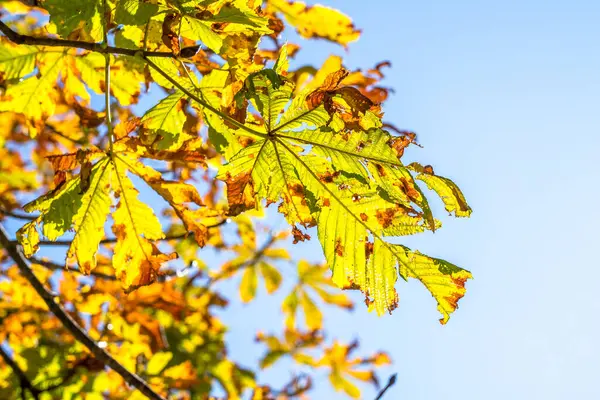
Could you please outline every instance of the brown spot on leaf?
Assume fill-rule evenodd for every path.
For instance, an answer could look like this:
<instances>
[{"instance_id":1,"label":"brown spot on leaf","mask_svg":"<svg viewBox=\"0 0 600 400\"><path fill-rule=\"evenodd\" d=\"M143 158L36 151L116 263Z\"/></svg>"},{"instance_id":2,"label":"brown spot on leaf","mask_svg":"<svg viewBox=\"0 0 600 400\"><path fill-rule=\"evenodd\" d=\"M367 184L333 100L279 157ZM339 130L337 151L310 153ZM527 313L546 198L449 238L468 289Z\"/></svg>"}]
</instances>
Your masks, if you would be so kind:
<instances>
[{"instance_id":1,"label":"brown spot on leaf","mask_svg":"<svg viewBox=\"0 0 600 400\"><path fill-rule=\"evenodd\" d=\"M368 220L368 216L364 213L360 213L360 217L363 222L366 222Z\"/></svg>"},{"instance_id":2,"label":"brown spot on leaf","mask_svg":"<svg viewBox=\"0 0 600 400\"><path fill-rule=\"evenodd\" d=\"M335 178L338 176L339 176L340 172L338 171L332 173L329 171L319 175L319 178L322 182L327 183L333 183Z\"/></svg>"},{"instance_id":3,"label":"brown spot on leaf","mask_svg":"<svg viewBox=\"0 0 600 400\"><path fill-rule=\"evenodd\" d=\"M365 255L367 262L373 253L374 249L374 245L372 242L366 241L365 244Z\"/></svg>"},{"instance_id":4,"label":"brown spot on leaf","mask_svg":"<svg viewBox=\"0 0 600 400\"><path fill-rule=\"evenodd\" d=\"M288 184L288 188L291 194L291 195L300 197L304 196L304 186L298 183L294 183L289 185Z\"/></svg>"},{"instance_id":5,"label":"brown spot on leaf","mask_svg":"<svg viewBox=\"0 0 600 400\"><path fill-rule=\"evenodd\" d=\"M341 239L339 237L336 241L335 248L335 252L338 256L342 257L344 254L344 247L341 243Z\"/></svg>"},{"instance_id":6,"label":"brown spot on leaf","mask_svg":"<svg viewBox=\"0 0 600 400\"><path fill-rule=\"evenodd\" d=\"M244 148L249 146L255 142L255 139L250 137L242 136L238 138L238 141L243 148L244 146Z\"/></svg>"},{"instance_id":7,"label":"brown spot on leaf","mask_svg":"<svg viewBox=\"0 0 600 400\"><path fill-rule=\"evenodd\" d=\"M397 187L404 193L413 201L419 201L420 197L419 193L415 188L412 182L411 182L406 178L402 177L398 181L393 183L393 185Z\"/></svg>"},{"instance_id":8,"label":"brown spot on leaf","mask_svg":"<svg viewBox=\"0 0 600 400\"><path fill-rule=\"evenodd\" d=\"M212 24L211 27L214 31L222 32L229 24L228 22L216 22Z\"/></svg>"},{"instance_id":9,"label":"brown spot on leaf","mask_svg":"<svg viewBox=\"0 0 600 400\"><path fill-rule=\"evenodd\" d=\"M394 217L395 217L398 212L398 208L386 208L388 209L381 210L377 210L376 215L376 217L380 225L384 228L386 228L392 225Z\"/></svg>"},{"instance_id":10,"label":"brown spot on leaf","mask_svg":"<svg viewBox=\"0 0 600 400\"><path fill-rule=\"evenodd\" d=\"M393 130L399 134L400 136L392 138L389 143L392 148L395 152L398 158L400 158L403 156L405 148L406 148L411 144L419 145L416 142L416 135L414 132L401 130L390 124L384 124L384 127Z\"/></svg>"},{"instance_id":11,"label":"brown spot on leaf","mask_svg":"<svg viewBox=\"0 0 600 400\"><path fill-rule=\"evenodd\" d=\"M375 163L374 164L376 169L378 173L381 177L385 177L387 174L384 168L381 164Z\"/></svg>"}]
</instances>

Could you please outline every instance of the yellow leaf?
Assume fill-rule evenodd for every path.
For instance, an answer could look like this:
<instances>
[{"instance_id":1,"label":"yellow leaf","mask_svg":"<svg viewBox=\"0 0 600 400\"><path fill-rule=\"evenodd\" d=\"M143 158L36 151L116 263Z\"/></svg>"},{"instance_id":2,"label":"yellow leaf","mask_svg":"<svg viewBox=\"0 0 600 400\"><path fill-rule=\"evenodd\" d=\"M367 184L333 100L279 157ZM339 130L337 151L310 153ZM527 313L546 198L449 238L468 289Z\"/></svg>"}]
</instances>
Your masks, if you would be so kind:
<instances>
[{"instance_id":1,"label":"yellow leaf","mask_svg":"<svg viewBox=\"0 0 600 400\"><path fill-rule=\"evenodd\" d=\"M282 278L281 274L276 268L271 265L264 262L260 262L259 266L261 273L264 279L267 292L270 294L277 290L281 284ZM266 253L265 251L265 256L269 256Z\"/></svg>"},{"instance_id":2,"label":"yellow leaf","mask_svg":"<svg viewBox=\"0 0 600 400\"><path fill-rule=\"evenodd\" d=\"M149 361L146 369L146 373L150 375L159 375L173 357L173 353L167 352L156 352L153 356Z\"/></svg>"},{"instance_id":3,"label":"yellow leaf","mask_svg":"<svg viewBox=\"0 0 600 400\"><path fill-rule=\"evenodd\" d=\"M399 265L400 274L406 279L410 277L417 279L423 283L431 293L438 303L438 310L442 315L440 322L444 325L448 320L450 315L458 306L458 301L463 297L466 292L465 283L468 279L472 279L471 273L448 262L440 259L429 257L416 251L412 251L402 246L398 245L396 254L401 261Z\"/></svg>"},{"instance_id":4,"label":"yellow leaf","mask_svg":"<svg viewBox=\"0 0 600 400\"><path fill-rule=\"evenodd\" d=\"M152 283L156 278L161 265L167 261L177 256L173 254L169 255L162 254L150 240L156 240L164 237L161 225L151 208L138 199L138 192L126 175L127 165L119 158L115 158L115 172L119 193L119 201L117 209L113 215L114 223L112 230L117 238L113 259L113 265L117 275L128 290Z\"/></svg>"},{"instance_id":5,"label":"yellow leaf","mask_svg":"<svg viewBox=\"0 0 600 400\"><path fill-rule=\"evenodd\" d=\"M447 178L435 175L431 166L426 166L424 167L417 163L413 163L409 165L409 168L421 173L415 178L425 182L429 189L434 190L440 197L444 203L446 209L449 213L453 213L457 217L469 217L472 211L467 203L463 194L456 184Z\"/></svg>"},{"instance_id":6,"label":"yellow leaf","mask_svg":"<svg viewBox=\"0 0 600 400\"><path fill-rule=\"evenodd\" d=\"M302 291L300 297L300 303L302 307L304 312L306 325L310 330L314 330L322 328L323 317L322 313L312 299L308 295L306 292Z\"/></svg>"},{"instance_id":7,"label":"yellow leaf","mask_svg":"<svg viewBox=\"0 0 600 400\"><path fill-rule=\"evenodd\" d=\"M244 272L240 284L240 296L242 301L246 303L254 299L256 293L258 282L257 270L253 267L247 267Z\"/></svg>"},{"instance_id":8,"label":"yellow leaf","mask_svg":"<svg viewBox=\"0 0 600 400\"><path fill-rule=\"evenodd\" d=\"M360 35L360 30L356 29L349 17L338 11L328 7L320 5L314 5L308 6L304 3L300 1L274 0L268 0L268 6L277 12L281 12L285 17L287 21L297 29L300 35L306 38L323 38L340 44L345 46L349 43L358 39Z\"/></svg>"}]
</instances>

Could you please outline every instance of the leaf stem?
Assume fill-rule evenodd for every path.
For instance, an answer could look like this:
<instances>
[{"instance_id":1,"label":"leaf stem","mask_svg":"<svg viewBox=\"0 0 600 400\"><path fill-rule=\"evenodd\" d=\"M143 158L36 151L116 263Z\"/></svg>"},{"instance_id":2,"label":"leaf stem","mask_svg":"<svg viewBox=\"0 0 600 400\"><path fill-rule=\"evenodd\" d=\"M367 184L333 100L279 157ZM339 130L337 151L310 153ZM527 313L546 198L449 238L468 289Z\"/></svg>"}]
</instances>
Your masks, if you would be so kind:
<instances>
[{"instance_id":1,"label":"leaf stem","mask_svg":"<svg viewBox=\"0 0 600 400\"><path fill-rule=\"evenodd\" d=\"M54 271L58 270L62 271L75 272L73 273L85 274L81 270L72 268L66 268L63 264L59 264L51 261L41 259L39 258L33 257L28 260L33 263L38 264L47 268ZM91 271L89 274L101 279L114 281L117 280L116 276L102 273L101 272Z\"/></svg>"},{"instance_id":2,"label":"leaf stem","mask_svg":"<svg viewBox=\"0 0 600 400\"><path fill-rule=\"evenodd\" d=\"M394 375L391 375L385 387L379 392L377 396L374 400L378 400L382 399L383 395L385 394L387 390L395 384L397 379L397 375L396 374L392 374Z\"/></svg>"},{"instance_id":3,"label":"leaf stem","mask_svg":"<svg viewBox=\"0 0 600 400\"><path fill-rule=\"evenodd\" d=\"M37 216L24 215L15 213L11 211L1 208L0 209L0 215L4 215L4 216L17 219L26 220L32 221L38 218Z\"/></svg>"},{"instance_id":4,"label":"leaf stem","mask_svg":"<svg viewBox=\"0 0 600 400\"><path fill-rule=\"evenodd\" d=\"M113 152L113 134L112 119L111 108L110 85L110 53L104 53L105 61L105 115L109 145L109 152L112 159ZM109 23L108 19L110 16L110 10L108 10L106 0L103 0L104 13L103 24L103 47L108 48L108 37Z\"/></svg>"},{"instance_id":5,"label":"leaf stem","mask_svg":"<svg viewBox=\"0 0 600 400\"><path fill-rule=\"evenodd\" d=\"M109 144L109 150L111 158L113 153L113 131L111 109L110 84L110 54L105 54L105 107L106 109L105 114L107 129L107 133Z\"/></svg>"},{"instance_id":6,"label":"leaf stem","mask_svg":"<svg viewBox=\"0 0 600 400\"><path fill-rule=\"evenodd\" d=\"M78 324L55 300L55 296L46 289L43 283L39 280L30 267L29 263L22 252L18 247L11 243L7 232L4 227L0 223L0 242L10 256L16 264L21 272L22 276L26 278L46 304L51 312L61 321L67 330L71 332L75 339L85 346L97 359L114 370L130 385L134 387L147 397L154 400L165 400L165 398L158 394L141 378L128 370L108 353L97 345L96 343Z\"/></svg>"},{"instance_id":7,"label":"leaf stem","mask_svg":"<svg viewBox=\"0 0 600 400\"><path fill-rule=\"evenodd\" d=\"M220 111L196 95L191 92L161 69L145 55L143 57L147 63L168 81L185 94L206 109L216 114L220 117L238 128L246 131L252 134L264 138L268 137L266 134L254 130L239 122L230 116Z\"/></svg>"}]
</instances>

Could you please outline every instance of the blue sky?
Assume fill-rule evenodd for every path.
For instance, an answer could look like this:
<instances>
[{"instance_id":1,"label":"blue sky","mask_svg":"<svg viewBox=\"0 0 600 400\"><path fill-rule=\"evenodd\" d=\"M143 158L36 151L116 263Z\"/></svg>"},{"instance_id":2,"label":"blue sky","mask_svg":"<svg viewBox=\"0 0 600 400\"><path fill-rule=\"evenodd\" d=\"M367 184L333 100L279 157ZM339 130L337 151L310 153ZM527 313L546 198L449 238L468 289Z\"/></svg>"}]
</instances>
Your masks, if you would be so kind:
<instances>
[{"instance_id":1,"label":"blue sky","mask_svg":"<svg viewBox=\"0 0 600 400\"><path fill-rule=\"evenodd\" d=\"M406 238L402 243L470 269L476 278L468 283L468 293L446 326L440 326L434 300L418 282L399 282L400 307L392 314L379 318L362 307L360 296L355 296L358 307L353 313L327 312L325 322L331 338L360 339L363 354L386 349L395 363L381 372L383 384L391 373L398 373L398 383L385 395L385 400L474 399L600 399L597 372L600 368L599 324L600 300L597 295L600 272L595 250L600 213L596 203L600 193L595 155L600 151L600 24L600 2L591 1L392 1L324 1L350 15L363 33L359 41L350 45L348 51L324 42L306 42L294 65L319 64L331 53L344 56L347 68L368 68L385 59L392 62L384 83L396 90L385 106L386 119L399 127L415 131L424 148L408 151L405 159L433 164L436 172L456 180L474 210L472 218L457 220L447 217L439 201L433 204L445 227L435 233ZM258 300L247 307L236 302L235 281L224 287L234 301L223 317L230 325L230 356L252 367L263 349L252 341L256 331L278 332L282 326L279 301L293 283L294 271L284 271L285 288L273 297L261 293ZM325 373L317 373L315 399L336 399L344 397L331 391ZM315 260L323 259L317 240L289 250ZM278 380L289 377L290 364L283 362L261 376ZM364 399L374 398L376 391L365 386ZM209 252L198 255L210 262Z\"/></svg>"},{"instance_id":2,"label":"blue sky","mask_svg":"<svg viewBox=\"0 0 600 400\"><path fill-rule=\"evenodd\" d=\"M440 326L434 301L420 284L399 282L400 306L392 315L379 318L359 306L353 314L329 313L325 324L347 341L357 336L365 350L386 349L395 363L383 371L383 381L391 372L398 372L398 383L386 395L386 399L600 399L597 372L600 368L599 324L600 301L597 295L600 272L595 246L600 215L596 202L600 194L596 153L600 150L600 26L600 3L592 1L391 1L339 1L324 2L349 14L364 32L360 40L350 45L348 52L325 43L308 42L296 61L318 64L331 52L344 56L346 66L367 68L382 60L390 60L393 67L387 71L385 83L397 91L385 106L386 118L400 127L416 131L423 148L409 152L405 158L433 164L437 173L451 177L460 185L474 210L471 219L457 220L447 217L439 202L435 206L445 225L440 231L402 241L433 256L445 258L472 271L475 277L457 311L446 326ZM250 341L243 338L250 330L272 324L278 306L264 296L256 305L241 307L232 319L232 352L251 363ZM315 398L343 398L328 390L324 373L317 382L322 384ZM321 256L317 242L307 248L317 258ZM364 390L364 399L374 398L374 390ZM286 368L278 368L271 376L287 374Z\"/></svg>"}]
</instances>

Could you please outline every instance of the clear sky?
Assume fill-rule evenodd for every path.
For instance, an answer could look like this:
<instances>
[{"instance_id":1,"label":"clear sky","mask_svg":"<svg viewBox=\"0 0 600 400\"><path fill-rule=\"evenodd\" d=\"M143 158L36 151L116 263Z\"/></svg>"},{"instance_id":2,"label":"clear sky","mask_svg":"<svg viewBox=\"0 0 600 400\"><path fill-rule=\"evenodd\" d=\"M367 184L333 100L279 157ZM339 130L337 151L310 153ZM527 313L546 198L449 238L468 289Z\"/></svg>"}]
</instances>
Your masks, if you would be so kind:
<instances>
[{"instance_id":1,"label":"clear sky","mask_svg":"<svg viewBox=\"0 0 600 400\"><path fill-rule=\"evenodd\" d=\"M386 394L385 399L474 399L600 399L599 297L600 267L597 254L600 186L597 163L600 145L600 1L478 1L328 1L324 3L344 10L364 32L360 40L349 46L349 52L325 43L308 43L296 61L318 64L331 52L345 56L346 66L367 68L382 60L391 60L393 67L387 71L385 83L397 91L385 106L386 118L400 127L416 131L423 148L412 151L405 157L433 164L437 173L453 178L463 190L474 211L471 219L457 220L447 217L438 201L436 208L445 225L440 231L402 241L433 256L445 258L472 271L475 279L468 283L468 293L446 326L439 325L434 299L417 283L399 282L400 306L392 315L379 318L359 306L352 314L328 313L324 324L346 340L359 337L364 350L386 349L391 354L395 365L382 371L383 383L392 372L398 372L398 383ZM231 354L251 362L249 331L272 324L279 305L263 295L257 304L241 308L233 317ZM321 389L315 399L338 399L340 395ZM317 242L308 247L316 259L322 257ZM286 368L276 368L270 375L287 376ZM365 399L374 398L375 390L364 390ZM328 386L324 373L316 381Z\"/></svg>"},{"instance_id":2,"label":"clear sky","mask_svg":"<svg viewBox=\"0 0 600 400\"><path fill-rule=\"evenodd\" d=\"M433 205L445 226L435 233L406 238L402 243L471 270L475 278L467 284L468 291L447 326L440 326L434 300L418 282L398 283L400 306L393 314L379 318L362 307L361 296L355 296L358 307L353 313L326 312L325 324L331 335L345 340L360 339L363 354L381 349L389 352L395 365L381 370L383 384L391 373L398 373L398 383L386 394L385 400L599 399L600 338L599 258L596 254L600 219L597 155L600 149L600 1L504 0L404 1L400 0L358 1L329 0L324 3L347 12L364 34L346 50L323 42L307 42L294 64L320 64L331 53L342 55L348 68L368 68L385 59L393 62L383 83L396 89L385 108L387 120L404 129L416 131L423 148L409 151L405 158L432 164L436 172L456 180L474 210L471 218L458 220L447 217L439 201ZM257 302L240 306L233 281L228 290L233 304L222 317L231 324L229 354L246 365L254 365L263 348L253 342L255 331L280 332L280 300L293 282L294 272L284 270L285 288L272 298L261 291ZM342 399L341 395L331 391L324 372L317 374L315 399ZM317 240L289 250L315 260L323 259ZM283 361L261 377L280 379L289 377L291 365ZM373 399L376 391L365 386L364 399ZM210 261L210 253L198 256Z\"/></svg>"}]
</instances>

